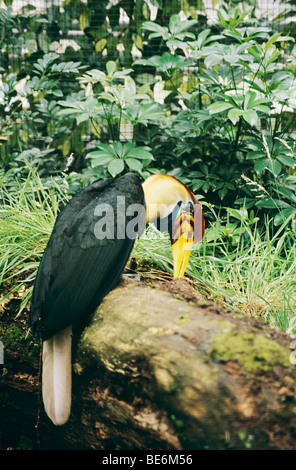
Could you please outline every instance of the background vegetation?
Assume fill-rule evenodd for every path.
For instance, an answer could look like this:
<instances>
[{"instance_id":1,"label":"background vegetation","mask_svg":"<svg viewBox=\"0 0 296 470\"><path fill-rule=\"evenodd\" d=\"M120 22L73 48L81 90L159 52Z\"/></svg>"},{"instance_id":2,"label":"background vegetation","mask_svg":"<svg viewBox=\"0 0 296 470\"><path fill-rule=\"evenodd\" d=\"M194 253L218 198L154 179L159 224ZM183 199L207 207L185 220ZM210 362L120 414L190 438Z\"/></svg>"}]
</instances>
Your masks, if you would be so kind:
<instances>
[{"instance_id":1,"label":"background vegetation","mask_svg":"<svg viewBox=\"0 0 296 470\"><path fill-rule=\"evenodd\" d=\"M211 1L214 17L209 17L208 2L201 0L144 0L94 1L66 0L59 6L50 4L41 10L28 3L16 12L11 1L7 0L0 12L0 69L1 77L0 100L0 181L1 187L0 264L4 304L12 289L19 294L24 309L29 299L36 269L60 206L73 194L96 179L131 171L145 178L151 173L164 172L177 176L193 190L203 205L207 231L203 243L195 247L189 273L203 292L231 306L262 318L290 332L294 329L296 297L295 216L296 210L295 135L296 86L294 1L280 3L279 13L273 19L271 8L258 10L258 1ZM146 258L171 272L171 256L167 239L150 227L144 238L137 242L135 254L138 259Z\"/></svg>"}]
</instances>

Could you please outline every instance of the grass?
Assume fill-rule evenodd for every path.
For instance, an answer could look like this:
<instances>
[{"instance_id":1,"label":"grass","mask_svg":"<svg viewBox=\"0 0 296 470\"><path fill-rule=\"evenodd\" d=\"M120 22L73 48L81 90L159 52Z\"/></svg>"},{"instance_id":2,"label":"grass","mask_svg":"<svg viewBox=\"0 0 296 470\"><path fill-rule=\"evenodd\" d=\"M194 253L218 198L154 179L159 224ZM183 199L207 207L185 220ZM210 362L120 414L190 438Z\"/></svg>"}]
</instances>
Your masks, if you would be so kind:
<instances>
[{"instance_id":1,"label":"grass","mask_svg":"<svg viewBox=\"0 0 296 470\"><path fill-rule=\"evenodd\" d=\"M13 193L9 192L2 182L0 189L0 302L6 301L7 297L16 292L20 294L22 298L21 309L25 307L31 296L32 287L40 260L59 210L59 205L65 201L65 197L58 188L51 190L46 189L38 176L32 171L24 183L19 183Z\"/></svg>"},{"instance_id":2,"label":"grass","mask_svg":"<svg viewBox=\"0 0 296 470\"><path fill-rule=\"evenodd\" d=\"M296 318L296 244L295 233L289 229L289 219L274 232L272 223L266 220L263 229L259 229L256 223L251 224L243 220L235 223L226 222L223 226L217 216L213 224L207 228L204 240L198 245L194 246L186 273L194 280L198 289L222 304L242 311L246 314L262 318L270 324L279 327L285 331L292 332ZM29 301L38 265L50 234L61 203L66 202L66 197L58 187L47 189L36 174L32 171L27 180L18 186L18 190L11 195L3 184L0 188L0 291L0 302L5 300L9 295L16 293L22 297L21 310L25 307ZM172 274L172 258L169 238L150 226L142 238L136 242L132 256L158 265L161 270Z\"/></svg>"},{"instance_id":3,"label":"grass","mask_svg":"<svg viewBox=\"0 0 296 470\"><path fill-rule=\"evenodd\" d=\"M296 243L295 234L288 227L288 221L280 227L271 238L270 234L272 228L270 223L265 222L265 230L259 230L257 225L242 224L231 231L223 229L218 221L206 230L205 240L194 247L187 271L202 292L228 307L236 308L249 315L264 318L270 325L278 327L285 331L292 332L296 318ZM170 246L169 240L163 236L155 234L155 230L151 229L137 242L134 252L140 259L144 258L156 264L162 269L172 272Z\"/></svg>"}]
</instances>

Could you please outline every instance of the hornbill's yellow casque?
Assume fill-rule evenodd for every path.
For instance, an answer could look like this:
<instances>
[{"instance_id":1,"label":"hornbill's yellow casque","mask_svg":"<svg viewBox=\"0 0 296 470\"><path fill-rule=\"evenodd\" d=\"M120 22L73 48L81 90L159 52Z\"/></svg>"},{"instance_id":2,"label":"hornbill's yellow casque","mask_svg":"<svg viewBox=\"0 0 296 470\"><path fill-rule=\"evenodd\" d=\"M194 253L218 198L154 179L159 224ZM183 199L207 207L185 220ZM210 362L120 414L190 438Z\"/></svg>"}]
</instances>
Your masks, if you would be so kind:
<instances>
[{"instance_id":1,"label":"hornbill's yellow casque","mask_svg":"<svg viewBox=\"0 0 296 470\"><path fill-rule=\"evenodd\" d=\"M171 239L173 255L174 277L182 277L187 265L192 244L202 238L204 231L204 224L201 207L187 187L170 175L152 175L141 185L140 180L133 174L128 174L118 179L112 178L96 182L81 191L71 199L58 216L38 269L32 296L29 326L35 330L39 318L41 318L41 336L43 341L42 391L44 406L47 414L56 426L63 424L69 419L71 404L71 377L72 373L71 358L72 329L84 323L86 317L93 312L107 293L115 287L123 271L133 247L136 235L141 236L147 222L153 221L162 229L166 223ZM130 208L144 208L144 221L140 217L135 221L135 215Z\"/></svg>"}]
</instances>

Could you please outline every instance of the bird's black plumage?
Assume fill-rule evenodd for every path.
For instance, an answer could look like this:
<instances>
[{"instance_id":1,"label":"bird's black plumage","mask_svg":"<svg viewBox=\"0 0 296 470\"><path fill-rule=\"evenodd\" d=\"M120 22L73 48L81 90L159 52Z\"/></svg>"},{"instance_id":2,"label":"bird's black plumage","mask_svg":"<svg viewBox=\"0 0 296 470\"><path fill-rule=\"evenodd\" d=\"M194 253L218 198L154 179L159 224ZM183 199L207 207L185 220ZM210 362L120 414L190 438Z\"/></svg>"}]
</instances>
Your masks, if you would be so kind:
<instances>
[{"instance_id":1,"label":"bird's black plumage","mask_svg":"<svg viewBox=\"0 0 296 470\"><path fill-rule=\"evenodd\" d=\"M118 179L112 178L96 182L81 191L63 208L56 221L50 238L42 258L37 275L32 296L29 325L34 328L41 317L41 335L44 340L48 339L58 331L71 325L75 327L84 322L86 317L94 311L104 297L117 283L127 261L134 244L134 239L117 237L116 223L117 213L117 196L124 196L125 209L132 204L145 204L143 190L138 177L132 174L128 174ZM95 235L95 226L99 218L95 214L96 207L100 204L109 204L115 210L114 239L98 239ZM133 217L126 216L126 224ZM139 229L142 230L145 225L143 221Z\"/></svg>"}]
</instances>

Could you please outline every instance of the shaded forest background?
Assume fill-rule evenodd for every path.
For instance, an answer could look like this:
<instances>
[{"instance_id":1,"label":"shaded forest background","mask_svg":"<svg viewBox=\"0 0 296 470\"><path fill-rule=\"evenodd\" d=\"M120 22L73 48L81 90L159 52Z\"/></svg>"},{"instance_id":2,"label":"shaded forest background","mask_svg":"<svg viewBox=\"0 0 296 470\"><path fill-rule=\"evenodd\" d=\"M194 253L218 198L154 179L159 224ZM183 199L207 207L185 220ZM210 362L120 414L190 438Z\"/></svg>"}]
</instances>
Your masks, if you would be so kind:
<instances>
[{"instance_id":1,"label":"shaded forest background","mask_svg":"<svg viewBox=\"0 0 296 470\"><path fill-rule=\"evenodd\" d=\"M59 4L51 2L33 4L7 1L0 14L1 48L0 68L2 84L0 95L1 130L0 171L6 182L27 175L26 159L43 178L54 177L73 193L82 185L107 174L106 165L101 167L85 157L98 143L133 140L135 144L149 147L152 152L136 156L130 166L115 165L111 174L117 174L128 168L137 172L170 171L182 178L211 202L230 206L246 197L248 206L287 209L285 204L294 203L295 181L285 179L293 164L295 102L295 60L293 56L295 32L295 2L256 2L186 0L164 1L152 0L88 1L68 0ZM103 75L85 74L93 69L106 73L106 64L110 63L109 76L117 72L109 84ZM276 200L284 199L285 203L257 200L263 196L261 186ZM231 109L230 95L237 94L231 117L225 122L223 111ZM130 89L130 96L114 96L115 87ZM135 103L142 107L141 115L129 112ZM238 35L245 26L252 32L241 40ZM102 94L110 84L113 88L109 97ZM234 110L245 107L250 113L242 115ZM216 42L220 42L218 56L213 54ZM242 102L242 96L248 92L248 103ZM259 50L264 42L268 44L268 50ZM180 27L173 14L182 20ZM215 101L219 108L210 108Z\"/></svg>"}]
</instances>

